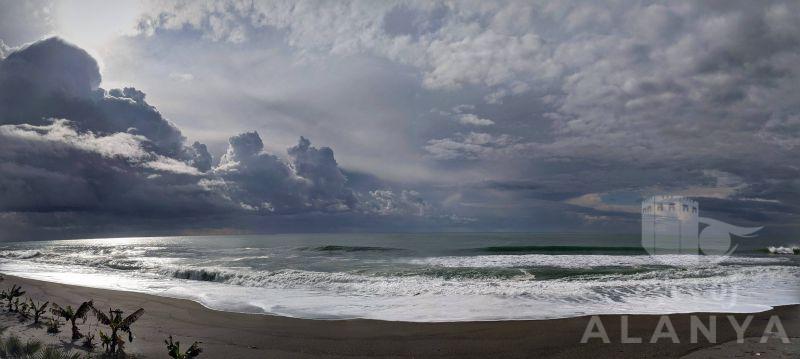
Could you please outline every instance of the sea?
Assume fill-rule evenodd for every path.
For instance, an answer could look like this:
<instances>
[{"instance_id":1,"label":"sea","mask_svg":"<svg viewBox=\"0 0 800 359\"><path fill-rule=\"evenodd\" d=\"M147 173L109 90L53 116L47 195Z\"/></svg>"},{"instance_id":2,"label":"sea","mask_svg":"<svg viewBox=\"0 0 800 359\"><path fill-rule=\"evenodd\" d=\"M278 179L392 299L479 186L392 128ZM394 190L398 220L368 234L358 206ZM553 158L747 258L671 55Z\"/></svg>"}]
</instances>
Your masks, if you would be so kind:
<instances>
[{"instance_id":1,"label":"sea","mask_svg":"<svg viewBox=\"0 0 800 359\"><path fill-rule=\"evenodd\" d=\"M643 250L637 238L574 233L472 233L384 234L300 234L116 238L0 243L0 273L46 281L188 299L217 310L326 320L359 318L423 322L546 319L598 314L652 314L696 312L758 312L780 305L800 303L800 255L790 249L768 251L765 246L742 246L732 256L699 262L694 255L651 256Z\"/></svg>"}]
</instances>

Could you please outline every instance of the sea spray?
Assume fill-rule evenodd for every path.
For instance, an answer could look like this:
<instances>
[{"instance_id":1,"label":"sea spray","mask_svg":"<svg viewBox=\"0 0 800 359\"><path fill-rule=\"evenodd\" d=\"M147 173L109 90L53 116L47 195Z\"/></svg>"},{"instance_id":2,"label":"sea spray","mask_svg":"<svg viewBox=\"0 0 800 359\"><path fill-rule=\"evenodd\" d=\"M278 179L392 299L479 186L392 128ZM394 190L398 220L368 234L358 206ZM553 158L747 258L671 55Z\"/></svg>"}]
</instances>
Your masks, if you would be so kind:
<instances>
[{"instance_id":1,"label":"sea spray","mask_svg":"<svg viewBox=\"0 0 800 359\"><path fill-rule=\"evenodd\" d=\"M786 247L782 246L774 247L776 246L771 246L767 248L768 252L772 254L789 254L800 255L800 246L788 246Z\"/></svg>"}]
</instances>

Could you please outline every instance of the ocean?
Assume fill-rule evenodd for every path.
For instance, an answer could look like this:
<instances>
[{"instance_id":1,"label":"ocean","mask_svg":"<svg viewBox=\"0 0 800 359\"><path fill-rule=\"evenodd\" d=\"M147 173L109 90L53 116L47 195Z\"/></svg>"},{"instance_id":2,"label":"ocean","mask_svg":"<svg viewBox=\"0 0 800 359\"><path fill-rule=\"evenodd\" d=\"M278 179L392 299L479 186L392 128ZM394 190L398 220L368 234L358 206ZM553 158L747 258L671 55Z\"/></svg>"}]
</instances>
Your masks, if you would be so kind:
<instances>
[{"instance_id":1,"label":"ocean","mask_svg":"<svg viewBox=\"0 0 800 359\"><path fill-rule=\"evenodd\" d=\"M778 305L800 303L800 256L792 254L772 254L760 247L737 250L735 254L712 263L700 262L688 255L650 256L642 249L638 238L620 238L583 234L553 234L440 233L434 234L317 234L124 238L0 243L0 272L32 279L190 299L217 310L320 319L362 318L421 322L541 319L559 318L593 314L652 314L703 311L728 312L756 312Z\"/></svg>"}]
</instances>

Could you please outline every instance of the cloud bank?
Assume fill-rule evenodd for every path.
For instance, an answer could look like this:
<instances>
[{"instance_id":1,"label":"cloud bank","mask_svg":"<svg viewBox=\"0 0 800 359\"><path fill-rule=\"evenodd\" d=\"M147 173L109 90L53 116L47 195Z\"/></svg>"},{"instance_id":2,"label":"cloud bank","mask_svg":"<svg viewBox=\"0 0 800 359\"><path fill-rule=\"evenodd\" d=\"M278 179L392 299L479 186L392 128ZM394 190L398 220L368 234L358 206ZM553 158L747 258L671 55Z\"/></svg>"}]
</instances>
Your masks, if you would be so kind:
<instances>
[{"instance_id":1,"label":"cloud bank","mask_svg":"<svg viewBox=\"0 0 800 359\"><path fill-rule=\"evenodd\" d=\"M141 192L156 191L143 184L158 180L202 199L199 204L186 199L185 214L205 212L203 222L220 213L238 213L275 226L274 218L295 218L303 229L305 215L359 229L383 220L378 229L397 217L434 218L438 209L476 220L469 227L401 226L402 230L425 228L463 230L619 229L638 231L638 217L630 211L642 197L667 193L690 195L700 199L704 213L735 223L785 229L785 238L800 233L796 217L800 213L798 89L800 82L800 7L792 1L659 2L511 1L484 2L416 1L231 1L148 2L143 8L137 27L98 53L103 59L104 85L135 83L139 89L101 90L92 62L61 61L46 72L25 70L26 61L11 48L0 46L0 51L23 64L6 72L3 84L28 81L21 93L2 91L0 102L4 130L21 147L25 136L47 144L74 143L68 151L95 156L137 176L119 176ZM32 4L0 3L0 37L15 47L42 28L62 21L57 12L28 11ZM69 168L52 170L67 184L91 177ZM52 200L60 208L100 208L65 198ZM298 134L335 147L337 153L309 145ZM39 73L55 79L52 83L35 80ZM248 134L228 139L231 134L256 131L264 137ZM212 225L223 228L234 222L220 220ZM28 167L49 169L31 160ZM170 126L160 113L180 124Z\"/></svg>"},{"instance_id":2,"label":"cloud bank","mask_svg":"<svg viewBox=\"0 0 800 359\"><path fill-rule=\"evenodd\" d=\"M347 185L348 180L338 166L332 148L312 146L308 139L301 136L296 146L288 148L284 158L265 152L262 139L257 132L248 132L230 137L227 151L215 166L205 144L197 142L189 144L178 128L146 102L144 93L131 87L107 90L99 87L101 79L96 61L84 51L54 36L12 51L0 63L0 211L7 214L88 213L137 217L170 216L175 218L218 215L255 214L262 216L293 215L308 213L340 213L422 215L399 204L408 199L417 204L425 202L404 192L396 200L389 189L380 196L366 195L361 201Z\"/></svg>"}]
</instances>

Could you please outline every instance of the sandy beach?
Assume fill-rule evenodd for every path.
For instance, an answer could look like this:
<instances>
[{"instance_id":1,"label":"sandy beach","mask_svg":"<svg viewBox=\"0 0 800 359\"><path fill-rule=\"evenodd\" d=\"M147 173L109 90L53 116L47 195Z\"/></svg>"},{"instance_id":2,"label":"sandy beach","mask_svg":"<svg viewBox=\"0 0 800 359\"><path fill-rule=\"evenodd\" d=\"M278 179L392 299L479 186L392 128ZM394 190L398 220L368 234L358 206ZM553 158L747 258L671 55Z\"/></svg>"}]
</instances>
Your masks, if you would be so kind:
<instances>
[{"instance_id":1,"label":"sandy beach","mask_svg":"<svg viewBox=\"0 0 800 359\"><path fill-rule=\"evenodd\" d=\"M192 301L141 294L58 284L7 276L2 283L3 289L15 284L21 285L31 298L76 306L91 298L98 308L118 307L129 313L141 307L147 312L133 327L135 341L126 346L126 351L138 357L161 358L166 356L163 341L169 334L182 342L185 347L194 340L202 341L203 357L213 358L316 357L550 357L558 358L607 357L729 357L734 356L783 357L797 355L800 342L800 306L785 306L755 314L746 332L745 344L736 344L736 334L726 318L719 319L717 343L706 342L701 333L699 343L690 343L689 314L669 315L680 340L677 344L664 337L654 344L648 343L659 321L659 315L634 315L629 317L629 337L642 337L645 344L620 344L620 317L613 315L601 316L602 323L608 333L610 345L594 338L587 344L580 343L590 318L586 317L546 320L439 323L420 323L367 320L310 320L264 315L242 314L212 310ZM47 335L44 327L35 327L28 322L20 323L14 314L2 313L3 336L15 334L23 338L37 338L45 342L70 347L68 326L57 336ZM758 342L771 315L778 315L792 342L784 345L775 337L764 344ZM98 329L93 317L80 327L83 332ZM706 323L711 313L699 313L698 317ZM740 324L745 320L746 314L737 314L736 318Z\"/></svg>"}]
</instances>

